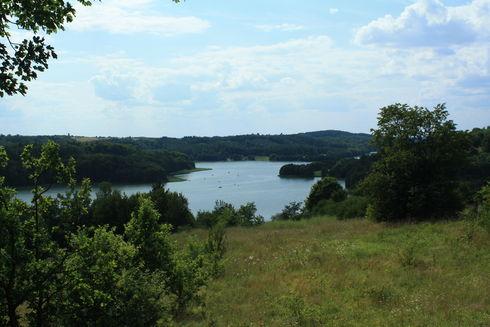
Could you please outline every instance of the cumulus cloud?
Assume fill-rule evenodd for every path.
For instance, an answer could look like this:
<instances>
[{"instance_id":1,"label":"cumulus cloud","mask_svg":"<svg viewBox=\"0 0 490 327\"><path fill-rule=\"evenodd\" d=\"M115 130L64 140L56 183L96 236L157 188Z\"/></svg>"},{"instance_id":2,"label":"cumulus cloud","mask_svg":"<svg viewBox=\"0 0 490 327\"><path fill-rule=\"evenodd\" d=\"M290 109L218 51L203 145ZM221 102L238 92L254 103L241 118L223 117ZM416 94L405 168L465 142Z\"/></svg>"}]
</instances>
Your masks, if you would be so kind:
<instances>
[{"instance_id":1,"label":"cumulus cloud","mask_svg":"<svg viewBox=\"0 0 490 327\"><path fill-rule=\"evenodd\" d=\"M490 36L490 0L474 0L470 4L462 6L447 6L439 0L420 0L405 8L399 17L388 15L371 22L357 31L355 39L358 44L369 45L376 45L392 47L444 47L459 46L485 40Z\"/></svg>"},{"instance_id":2,"label":"cumulus cloud","mask_svg":"<svg viewBox=\"0 0 490 327\"><path fill-rule=\"evenodd\" d=\"M260 30L267 32L279 31L286 32L296 31L303 30L305 27L301 25L283 23L285 24L267 25L256 25L255 27Z\"/></svg>"},{"instance_id":3,"label":"cumulus cloud","mask_svg":"<svg viewBox=\"0 0 490 327\"><path fill-rule=\"evenodd\" d=\"M79 5L76 7L77 11L77 16L73 23L69 26L72 30L79 31L105 31L116 34L148 33L165 36L171 36L185 34L199 33L205 31L210 27L210 22L193 16L177 17L163 15L151 8L152 0L109 0L101 3L96 3L89 8Z\"/></svg>"}]
</instances>

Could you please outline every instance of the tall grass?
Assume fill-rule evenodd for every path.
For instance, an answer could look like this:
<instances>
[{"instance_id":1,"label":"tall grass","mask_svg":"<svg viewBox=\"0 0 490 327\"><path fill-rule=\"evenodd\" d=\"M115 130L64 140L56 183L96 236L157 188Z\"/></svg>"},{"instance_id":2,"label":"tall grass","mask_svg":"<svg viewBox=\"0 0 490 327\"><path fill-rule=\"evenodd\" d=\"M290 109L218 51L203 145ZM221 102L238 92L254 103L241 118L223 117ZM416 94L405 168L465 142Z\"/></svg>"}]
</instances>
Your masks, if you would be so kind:
<instances>
[{"instance_id":1,"label":"tall grass","mask_svg":"<svg viewBox=\"0 0 490 327\"><path fill-rule=\"evenodd\" d=\"M391 226L360 220L339 221L332 218L318 217L310 220L272 222L255 228L232 228L227 231L227 250L224 261L224 274L210 284L204 295L204 317L192 317L180 322L184 325L195 326L206 324L221 326L490 326L490 238L488 232L481 229L474 231L470 239L466 237L467 227L463 221ZM191 233L205 238L202 231L189 231L175 236L183 242Z\"/></svg>"}]
</instances>

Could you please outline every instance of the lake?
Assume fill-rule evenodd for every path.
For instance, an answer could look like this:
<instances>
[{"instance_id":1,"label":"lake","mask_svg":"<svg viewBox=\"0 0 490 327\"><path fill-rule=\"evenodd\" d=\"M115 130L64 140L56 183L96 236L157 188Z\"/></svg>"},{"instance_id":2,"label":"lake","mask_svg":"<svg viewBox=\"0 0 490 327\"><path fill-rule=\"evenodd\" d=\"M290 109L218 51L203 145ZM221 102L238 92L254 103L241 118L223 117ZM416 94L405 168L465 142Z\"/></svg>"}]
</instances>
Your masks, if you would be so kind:
<instances>
[{"instance_id":1,"label":"lake","mask_svg":"<svg viewBox=\"0 0 490 327\"><path fill-rule=\"evenodd\" d=\"M291 201L303 202L309 193L311 186L319 179L304 179L280 178L278 174L280 167L290 162L241 161L239 162L212 162L196 163L196 168L210 168L211 170L196 172L180 176L187 180L182 182L168 183L167 188L172 191L181 193L189 199L189 206L194 214L201 210L211 210L217 200L222 200L237 206L250 202L254 202L258 208L258 213L268 219L273 215L280 212ZM148 192L151 188L151 184L144 184L140 185L114 185L113 187L129 195L141 192ZM19 189L18 198L29 202L32 197L28 189ZM65 190L63 188L53 188L46 195L54 195ZM93 194L98 190L95 186Z\"/></svg>"}]
</instances>

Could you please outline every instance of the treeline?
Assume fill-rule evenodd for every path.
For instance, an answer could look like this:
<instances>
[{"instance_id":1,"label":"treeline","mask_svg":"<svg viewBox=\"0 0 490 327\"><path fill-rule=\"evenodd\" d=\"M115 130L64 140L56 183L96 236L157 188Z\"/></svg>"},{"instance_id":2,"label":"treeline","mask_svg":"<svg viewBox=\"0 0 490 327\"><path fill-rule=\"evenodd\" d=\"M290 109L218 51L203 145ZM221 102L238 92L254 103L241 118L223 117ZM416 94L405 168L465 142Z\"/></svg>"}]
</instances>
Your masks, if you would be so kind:
<instances>
[{"instance_id":1,"label":"treeline","mask_svg":"<svg viewBox=\"0 0 490 327\"><path fill-rule=\"evenodd\" d=\"M292 203L273 219L295 220L318 215L330 215L342 218L366 217L378 221L409 221L430 220L463 217L472 222L490 229L490 128L477 128L470 131L458 131L444 105L438 105L432 110L421 107L396 104L381 109L378 121L378 128L373 131L373 142L378 151L372 155L355 158L343 158L333 165L325 162L322 171L323 179L314 185L304 204ZM301 176L303 171L316 170L323 163L315 163L308 165L284 166L281 170L287 169ZM346 180L347 190L343 190L337 182L338 177Z\"/></svg>"},{"instance_id":2,"label":"treeline","mask_svg":"<svg viewBox=\"0 0 490 327\"><path fill-rule=\"evenodd\" d=\"M288 135L261 135L257 134L221 137L147 138L135 138L109 139L113 142L124 144L131 144L141 148L151 150L164 149L170 151L178 151L185 154L194 161L221 161L230 159L235 160L253 160L258 156L265 156L274 161L312 161L325 160L329 158L340 158L356 156L370 152L374 149L369 143L371 136L367 134L356 134L339 131L321 131Z\"/></svg>"},{"instance_id":3,"label":"treeline","mask_svg":"<svg viewBox=\"0 0 490 327\"><path fill-rule=\"evenodd\" d=\"M77 178L89 178L96 183L105 181L113 183L149 183L164 182L170 174L187 169L192 169L196 166L187 156L179 152L156 149L142 148L136 144L120 142L116 142L112 139L99 139L82 142L68 136L2 136L0 138L0 146L5 148L10 160L4 174L9 185L16 186L25 186L30 185L25 170L21 162L21 155L26 145L32 144L34 153L39 153L41 146L49 140L53 140L60 145L60 155L63 159L74 158L76 162Z\"/></svg>"},{"instance_id":4,"label":"treeline","mask_svg":"<svg viewBox=\"0 0 490 327\"><path fill-rule=\"evenodd\" d=\"M356 157L344 158L337 160L327 160L305 164L291 164L285 165L279 170L279 175L285 177L323 177L330 176L345 180L345 184L348 189L355 189L363 179L367 177L374 163L378 160L379 156L375 151L373 153ZM464 186L473 191L483 186L485 182L490 181L490 127L484 128L476 128L470 131L463 132L467 140L467 155L463 166L461 166L458 172L458 179L462 182Z\"/></svg>"}]
</instances>

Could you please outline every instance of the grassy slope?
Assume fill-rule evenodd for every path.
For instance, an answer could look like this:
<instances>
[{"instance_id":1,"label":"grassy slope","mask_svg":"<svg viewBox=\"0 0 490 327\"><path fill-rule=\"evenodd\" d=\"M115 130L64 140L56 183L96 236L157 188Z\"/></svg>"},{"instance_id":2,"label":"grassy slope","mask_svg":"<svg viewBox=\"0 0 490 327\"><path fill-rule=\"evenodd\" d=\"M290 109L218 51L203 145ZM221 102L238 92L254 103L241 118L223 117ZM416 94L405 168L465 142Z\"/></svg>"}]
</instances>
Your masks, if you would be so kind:
<instances>
[{"instance_id":1,"label":"grassy slope","mask_svg":"<svg viewBox=\"0 0 490 327\"><path fill-rule=\"evenodd\" d=\"M308 221L294 222L275 222L253 229L235 228L228 230L228 251L226 255L224 275L212 283L206 292L205 305L208 323L213 322L218 326L470 326L490 326L490 237L484 232L470 233L466 223L456 222L395 226L389 226L359 220L339 221L328 218L317 218ZM181 322L186 325L200 326L204 323L196 317ZM191 234L205 235L202 231L190 231L177 235L182 240Z\"/></svg>"}]
</instances>

